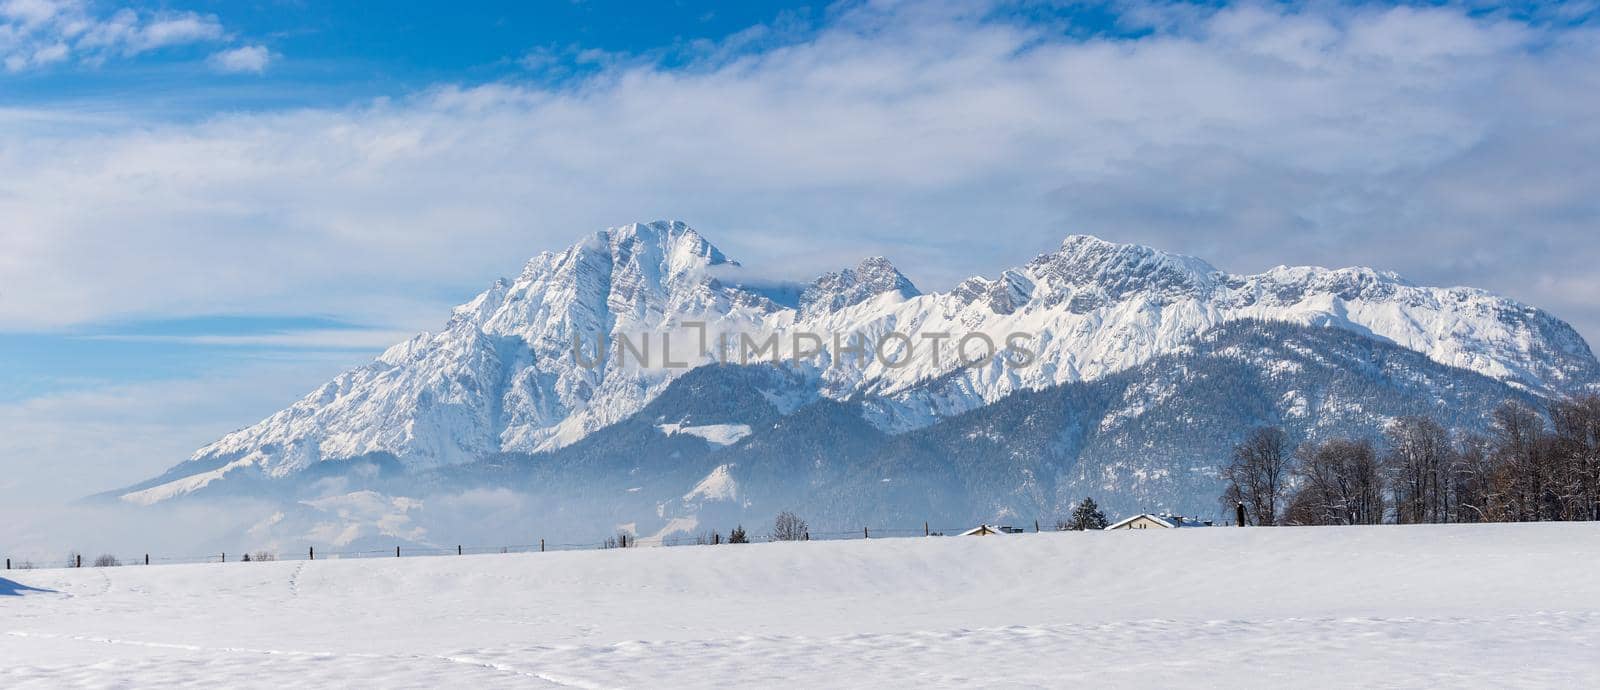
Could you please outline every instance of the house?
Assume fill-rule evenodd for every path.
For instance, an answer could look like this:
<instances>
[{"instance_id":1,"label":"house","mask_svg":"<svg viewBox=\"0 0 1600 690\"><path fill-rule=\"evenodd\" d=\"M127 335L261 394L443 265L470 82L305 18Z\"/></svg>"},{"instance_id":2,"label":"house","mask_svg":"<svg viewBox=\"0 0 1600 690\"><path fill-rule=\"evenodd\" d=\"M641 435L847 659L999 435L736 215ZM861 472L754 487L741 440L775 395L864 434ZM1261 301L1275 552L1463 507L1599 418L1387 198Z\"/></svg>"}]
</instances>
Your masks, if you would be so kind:
<instances>
[{"instance_id":1,"label":"house","mask_svg":"<svg viewBox=\"0 0 1600 690\"><path fill-rule=\"evenodd\" d=\"M971 529L960 533L956 536L984 536L1002 534L1009 534L1022 533L1024 529L1008 526L992 526L983 524Z\"/></svg>"},{"instance_id":2,"label":"house","mask_svg":"<svg viewBox=\"0 0 1600 690\"><path fill-rule=\"evenodd\" d=\"M1167 529L1175 528L1178 526L1157 516L1150 514L1140 514L1125 519L1106 527L1105 530L1140 529L1158 528Z\"/></svg>"},{"instance_id":3,"label":"house","mask_svg":"<svg viewBox=\"0 0 1600 690\"><path fill-rule=\"evenodd\" d=\"M1167 529L1212 526L1212 521L1169 514L1139 514L1120 521L1105 528L1107 530L1132 529L1149 529L1154 528Z\"/></svg>"}]
</instances>

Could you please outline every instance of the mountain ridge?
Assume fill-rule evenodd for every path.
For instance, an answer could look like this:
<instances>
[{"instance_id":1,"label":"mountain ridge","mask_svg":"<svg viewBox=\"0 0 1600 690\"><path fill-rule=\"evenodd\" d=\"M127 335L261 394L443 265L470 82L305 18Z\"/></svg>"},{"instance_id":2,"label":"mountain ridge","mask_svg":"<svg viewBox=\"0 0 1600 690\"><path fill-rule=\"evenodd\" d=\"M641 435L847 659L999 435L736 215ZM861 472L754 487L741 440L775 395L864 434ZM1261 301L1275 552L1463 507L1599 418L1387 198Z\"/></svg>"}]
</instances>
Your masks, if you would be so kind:
<instances>
[{"instance_id":1,"label":"mountain ridge","mask_svg":"<svg viewBox=\"0 0 1600 690\"><path fill-rule=\"evenodd\" d=\"M1168 354L1215 326L1248 318L1340 329L1413 350L1440 364L1472 370L1531 393L1555 396L1595 389L1600 365L1572 327L1545 312L1478 289L1414 287L1394 274L1363 268L1278 267L1250 277L1225 273L1203 260L1081 235L1068 236L1058 249L992 278L971 278L947 292L922 293L888 261L878 256L817 278L790 300L739 281L741 267L686 223L659 220L594 232L561 252L543 252L527 262L516 279L502 279L454 310L444 328L395 345L367 365L348 371L262 422L226 435L165 474L171 481L126 491L123 500L144 505L188 494L243 468L258 467L271 477L287 477L321 463L385 453L409 471L459 465L508 452L558 450L641 411L686 369L581 365L573 344L656 336L696 319L718 332L785 333L799 330L879 336L890 331L983 333L996 340L1019 330L1035 334L1039 364L1026 369L1008 367L998 356L970 369L920 356L904 367L823 358L794 366L794 375L815 382L820 397L861 401L862 416L880 431L898 435L995 402L1015 393L1108 376Z\"/></svg>"},{"instance_id":2,"label":"mountain ridge","mask_svg":"<svg viewBox=\"0 0 1600 690\"><path fill-rule=\"evenodd\" d=\"M393 456L375 455L322 464L290 477L272 478L253 467L197 491L198 499L271 499L291 518L273 520L262 532L295 544L316 534L349 533L426 545L428 529L441 534L463 529L458 502L489 492L497 497L485 513L472 513L470 526L485 521L540 525L543 530L599 538L618 528L644 538L696 532L703 527L758 524L782 509L802 512L818 530L940 522L1051 522L1087 495L1116 515L1164 509L1190 515L1215 515L1221 484L1218 471L1232 447L1257 425L1281 425L1294 443L1346 436L1380 441L1384 425L1400 416L1424 413L1457 434L1483 432L1494 407L1507 399L1537 406L1541 399L1481 375L1432 362L1419 353L1344 330L1242 319L1218 326L1174 351L1110 376L1023 392L903 434L886 434L867 422L860 401L838 401L820 395L821 382L772 365L709 365L687 372L637 413L565 447L529 454L501 454L464 464L407 472ZM348 505L404 507L367 514L327 508Z\"/></svg>"}]
</instances>

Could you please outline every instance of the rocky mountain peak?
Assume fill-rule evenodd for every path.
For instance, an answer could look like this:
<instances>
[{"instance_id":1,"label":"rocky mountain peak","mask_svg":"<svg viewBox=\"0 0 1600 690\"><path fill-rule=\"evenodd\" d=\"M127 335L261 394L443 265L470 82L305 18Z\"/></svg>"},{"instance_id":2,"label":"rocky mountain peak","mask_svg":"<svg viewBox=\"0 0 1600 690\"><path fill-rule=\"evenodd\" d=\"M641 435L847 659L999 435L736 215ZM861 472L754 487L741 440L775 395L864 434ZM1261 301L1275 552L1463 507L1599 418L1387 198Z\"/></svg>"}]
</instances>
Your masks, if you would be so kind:
<instances>
[{"instance_id":1,"label":"rocky mountain peak","mask_svg":"<svg viewBox=\"0 0 1600 690\"><path fill-rule=\"evenodd\" d=\"M855 267L823 274L803 291L801 298L801 315L839 310L862 303L886 293L894 293L907 300L921 294L912 282L899 271L885 257L875 256L861 260Z\"/></svg>"},{"instance_id":2,"label":"rocky mountain peak","mask_svg":"<svg viewBox=\"0 0 1600 690\"><path fill-rule=\"evenodd\" d=\"M1214 288L1220 272L1210 264L1197 258L1160 251L1143 245L1113 243L1090 235L1071 235L1064 240L1059 250L1038 257L1027 265L1028 273L1056 288L1079 289L1088 288L1107 298L1116 299L1128 293L1150 291L1165 294L1200 294Z\"/></svg>"}]
</instances>

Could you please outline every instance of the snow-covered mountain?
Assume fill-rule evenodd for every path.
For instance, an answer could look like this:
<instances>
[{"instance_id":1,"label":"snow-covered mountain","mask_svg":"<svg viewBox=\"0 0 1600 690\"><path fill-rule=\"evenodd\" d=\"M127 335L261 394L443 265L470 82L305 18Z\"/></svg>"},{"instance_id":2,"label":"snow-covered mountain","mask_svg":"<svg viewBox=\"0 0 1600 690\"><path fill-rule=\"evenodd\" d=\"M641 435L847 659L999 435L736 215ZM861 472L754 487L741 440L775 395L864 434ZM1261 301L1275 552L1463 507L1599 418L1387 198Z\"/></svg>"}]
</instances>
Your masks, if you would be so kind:
<instances>
[{"instance_id":1,"label":"snow-covered mountain","mask_svg":"<svg viewBox=\"0 0 1600 690\"><path fill-rule=\"evenodd\" d=\"M1017 392L1105 378L1178 352L1219 324L1249 319L1334 328L1420 354L1436 364L1475 372L1529 394L1558 395L1596 389L1600 367L1583 339L1570 326L1543 311L1476 289L1413 286L1396 276L1363 268L1280 267L1259 275L1229 275L1198 259L1072 235L1056 250L994 278L970 278L948 292L922 293L884 258L869 259L803 286L777 286L754 279L689 226L676 221L620 226L588 236L560 253L543 253L529 262L515 279L499 281L453 312L445 327L392 347L377 359L326 384L291 406L249 428L223 436L162 476L118 494L128 503L149 504L201 490L236 473L276 479L352 458L382 457L405 473L467 464L508 453L549 452L625 420L647 406L690 368L627 365L593 355L601 337L616 342L672 334L672 347L692 341L682 339L686 323L703 323L706 332L783 336L777 341L787 354L792 333L854 334L871 344L891 330L921 336L946 332L939 358L924 349L898 367L871 357L839 358L826 355L789 367L786 375L802 383L768 393L777 414L787 414L819 398L849 402L870 428L895 436L991 404ZM1009 366L1000 353L972 366L961 366L953 341L965 334L981 333L1002 344L1011 333L1029 333L1028 346L1038 357L1031 367ZM692 366L715 361L694 347L672 351L656 340L655 362L683 359ZM698 430L678 425L670 433L740 439L738 429Z\"/></svg>"}]
</instances>

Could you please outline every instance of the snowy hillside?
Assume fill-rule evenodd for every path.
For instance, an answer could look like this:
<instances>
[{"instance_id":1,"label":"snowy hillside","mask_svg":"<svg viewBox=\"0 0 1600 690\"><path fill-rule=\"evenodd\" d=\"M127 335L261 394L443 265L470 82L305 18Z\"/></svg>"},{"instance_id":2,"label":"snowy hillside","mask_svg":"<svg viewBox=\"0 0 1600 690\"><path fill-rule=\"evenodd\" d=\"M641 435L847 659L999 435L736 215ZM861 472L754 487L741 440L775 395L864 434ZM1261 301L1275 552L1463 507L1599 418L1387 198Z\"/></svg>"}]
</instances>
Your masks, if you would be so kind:
<instances>
[{"instance_id":1,"label":"snowy hillside","mask_svg":"<svg viewBox=\"0 0 1600 690\"><path fill-rule=\"evenodd\" d=\"M1087 495L1114 511L1172 510L1183 514L1215 515L1221 486L1217 466L1250 429L1260 425L1281 425L1295 440L1347 435L1374 439L1392 418L1423 412L1454 430L1486 428L1488 412L1506 399L1538 400L1492 379L1435 363L1419 353L1336 329L1241 321L1220 326L1166 355L1114 375L1016 394L982 408L900 434L888 435L867 422L861 410L877 401L838 402L816 395L815 382L753 367L705 366L677 379L639 414L560 450L528 456L508 456L491 468L464 466L423 482L435 494L487 485L524 492L534 504L562 507L539 514L536 523L600 537L594 526L628 522L644 537L674 527L762 523L781 510L797 510L823 530L1014 520L1050 524ZM662 428L738 429L743 436L731 444L666 431ZM383 492L415 492L413 477L362 485ZM809 395L817 401L786 412L768 401ZM435 509L427 497L412 517L425 520Z\"/></svg>"},{"instance_id":2,"label":"snowy hillside","mask_svg":"<svg viewBox=\"0 0 1600 690\"><path fill-rule=\"evenodd\" d=\"M1600 582L1589 574L1600 524L1543 524L1396 527L1203 529L898 539L479 556L11 571L0 575L0 685L12 688L141 686L280 687L995 687L1592 687L1600 683Z\"/></svg>"},{"instance_id":3,"label":"snowy hillside","mask_svg":"<svg viewBox=\"0 0 1600 690\"><path fill-rule=\"evenodd\" d=\"M534 257L515 280L501 280L454 312L445 328L396 345L366 367L347 372L272 417L208 445L162 476L118 493L125 502L146 505L203 490L216 483L291 476L325 462L377 457L407 472L462 465L507 453L533 453L566 447L641 410L687 370L656 367L580 366L571 344L680 330L684 321L703 321L712 332L861 334L871 340L883 332L985 334L1000 343L1012 332L1036 333L1037 367L1009 368L997 356L982 367L959 368L954 355L917 357L897 369L875 361L818 359L791 372L809 383L780 406L785 414L816 398L873 401L862 412L875 428L896 435L993 403L1015 392L1107 377L1179 350L1212 327L1239 319L1264 319L1346 331L1415 351L1438 364L1469 370L1532 393L1556 395L1600 386L1600 366L1576 331L1549 314L1479 290L1413 286L1392 275L1365 269L1279 268L1254 277L1224 274L1201 260L1082 236L1067 237L1059 249L993 279L971 278L949 292L922 294L887 261L876 257L803 286L775 287L746 280L748 273L682 222L656 222L602 230L565 250ZM703 430L728 445L744 437L739 429Z\"/></svg>"}]
</instances>

